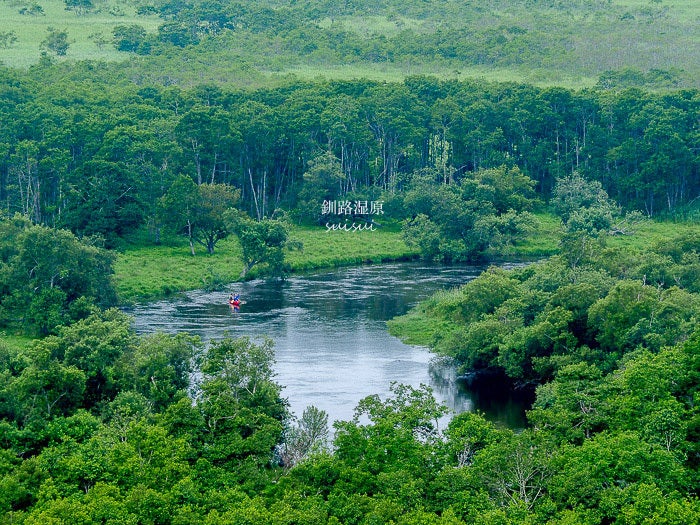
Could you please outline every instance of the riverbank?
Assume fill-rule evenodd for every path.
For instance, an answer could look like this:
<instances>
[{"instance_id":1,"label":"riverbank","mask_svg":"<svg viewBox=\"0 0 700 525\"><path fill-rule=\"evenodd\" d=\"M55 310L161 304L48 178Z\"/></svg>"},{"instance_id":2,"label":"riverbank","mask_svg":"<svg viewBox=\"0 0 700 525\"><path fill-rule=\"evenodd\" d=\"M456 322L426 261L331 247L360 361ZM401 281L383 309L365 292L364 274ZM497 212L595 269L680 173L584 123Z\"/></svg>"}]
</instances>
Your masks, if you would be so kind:
<instances>
[{"instance_id":1,"label":"riverbank","mask_svg":"<svg viewBox=\"0 0 700 525\"><path fill-rule=\"evenodd\" d=\"M330 422L351 420L358 402L367 396L378 395L382 398L390 397L392 382L417 388L422 384L430 386L436 398L457 413L476 409L486 414L489 419L509 428L520 429L524 428L526 404L518 403L518 397L490 391L488 384L476 382L472 388L458 381L452 361L437 358L424 347L407 346L388 333L384 322L406 311L410 306L442 289L451 289L477 276L483 267L462 265L455 267L426 264L422 260L327 269L289 278L286 282L256 280L236 284L236 289L248 300L239 313L233 313L225 304L226 292L196 290L179 297L136 305L128 310L137 333L189 333L207 341L246 336L256 340L269 337L275 344L275 380L282 386L291 411L299 417L309 405L327 412Z\"/></svg>"},{"instance_id":2,"label":"riverbank","mask_svg":"<svg viewBox=\"0 0 700 525\"><path fill-rule=\"evenodd\" d=\"M240 247L234 235L217 244L214 254L206 254L202 247L194 257L190 255L188 243L180 238L169 239L167 243L157 246L144 243L135 243L124 248L118 255L115 264L115 282L119 299L123 304L151 300L194 289L218 289L229 283L239 281L243 267ZM405 244L398 227L358 232L328 231L324 228L302 227L294 226L290 233L290 238L301 243L303 249L288 251L285 256L293 273L322 268L413 259L419 255L418 250ZM255 267L247 277L256 277Z\"/></svg>"},{"instance_id":3,"label":"riverbank","mask_svg":"<svg viewBox=\"0 0 700 525\"><path fill-rule=\"evenodd\" d=\"M243 267L240 246L233 236L218 243L214 254L208 255L201 246L195 257L190 256L188 243L182 237L174 237L157 246L143 240L136 240L124 246L118 255L115 264L115 282L120 301L125 304L152 300L195 289L219 289L239 280ZM418 250L405 244L398 225L371 231L329 231L321 227L293 227L289 237L304 245L301 251L290 251L285 255L293 273L332 267L413 259L419 256ZM552 214L540 213L535 215L532 233L526 239L499 256L516 257L544 257L557 254L561 233L560 219ZM698 226L694 224L649 221L637 227L636 235L609 237L610 246L643 247ZM248 277L255 277L255 268Z\"/></svg>"},{"instance_id":4,"label":"riverbank","mask_svg":"<svg viewBox=\"0 0 700 525\"><path fill-rule=\"evenodd\" d=\"M505 368L512 378L526 384L549 378L558 364L552 355L567 355L576 337L581 348L594 343L596 351L600 348L628 349L640 344L652 348L677 342L674 337L693 324L699 310L697 299L700 290L698 253L700 225L696 222L650 221L635 226L634 234L606 236L584 251L563 251L561 256L545 259L516 276L497 270L485 272L476 280L463 287L440 291L422 301L406 313L387 321L389 332L407 344L427 347L439 354L457 358L465 371L486 370L495 366ZM601 331L597 339L589 334Z\"/></svg>"}]
</instances>

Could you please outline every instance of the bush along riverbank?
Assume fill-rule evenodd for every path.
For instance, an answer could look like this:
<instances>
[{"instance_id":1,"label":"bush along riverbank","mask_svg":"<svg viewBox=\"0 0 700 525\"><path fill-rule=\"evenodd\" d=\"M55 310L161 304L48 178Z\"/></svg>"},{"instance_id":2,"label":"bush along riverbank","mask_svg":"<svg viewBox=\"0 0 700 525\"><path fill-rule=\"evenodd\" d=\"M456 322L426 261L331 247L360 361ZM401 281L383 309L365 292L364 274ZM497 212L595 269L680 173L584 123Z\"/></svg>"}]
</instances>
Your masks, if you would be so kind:
<instances>
[{"instance_id":1,"label":"bush along riverbank","mask_svg":"<svg viewBox=\"0 0 700 525\"><path fill-rule=\"evenodd\" d=\"M697 230L658 240L645 248L603 246L590 237L579 236L576 243L564 245L561 254L518 270L492 268L459 289L437 293L405 315L388 322L390 332L411 343L425 345L455 359L463 376L477 378L487 374L504 374L517 386L536 389L535 401L528 413L527 441L532 445L529 457L546 449L549 456L559 458L539 473L559 479L564 485L545 496L551 503L566 492L572 523L618 522L610 518L627 505L627 512L654 523L659 511L644 506L646 488L656 492L657 501L678 497L675 503L689 513L679 522L700 516L696 490L699 485L700 448L697 438L700 432L700 410L696 401L700 391L700 235ZM679 483L670 493L662 487L669 478L653 465L652 455L667 463L667 472L676 472ZM618 502L606 510L601 504L610 498ZM604 480L609 474L619 481L609 486Z\"/></svg>"},{"instance_id":2,"label":"bush along riverbank","mask_svg":"<svg viewBox=\"0 0 700 525\"><path fill-rule=\"evenodd\" d=\"M548 382L566 365L582 362L598 367L607 374L615 369L628 353L641 348L657 352L663 347L675 345L691 336L700 314L700 234L688 234L657 243L654 247L640 250L602 246L593 238L580 238L578 243L563 250L561 254L523 268L511 270L492 268L459 289L439 292L403 316L393 319L388 323L390 331L408 343L428 345L438 353L455 357L463 373L497 368L505 371L510 378L522 384Z\"/></svg>"}]
</instances>

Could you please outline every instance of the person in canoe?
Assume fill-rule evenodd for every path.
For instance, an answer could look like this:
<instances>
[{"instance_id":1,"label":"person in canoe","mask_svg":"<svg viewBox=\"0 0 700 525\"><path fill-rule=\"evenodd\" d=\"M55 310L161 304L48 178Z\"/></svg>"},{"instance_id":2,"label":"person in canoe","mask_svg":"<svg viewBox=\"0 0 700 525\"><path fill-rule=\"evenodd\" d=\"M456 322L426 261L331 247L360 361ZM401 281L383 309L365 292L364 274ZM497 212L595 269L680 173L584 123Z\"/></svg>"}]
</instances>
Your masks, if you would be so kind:
<instances>
[{"instance_id":1,"label":"person in canoe","mask_svg":"<svg viewBox=\"0 0 700 525\"><path fill-rule=\"evenodd\" d=\"M240 311L241 300L240 299L240 294L236 293L234 296L234 294L230 294L229 299L229 304L233 309L236 312Z\"/></svg>"}]
</instances>

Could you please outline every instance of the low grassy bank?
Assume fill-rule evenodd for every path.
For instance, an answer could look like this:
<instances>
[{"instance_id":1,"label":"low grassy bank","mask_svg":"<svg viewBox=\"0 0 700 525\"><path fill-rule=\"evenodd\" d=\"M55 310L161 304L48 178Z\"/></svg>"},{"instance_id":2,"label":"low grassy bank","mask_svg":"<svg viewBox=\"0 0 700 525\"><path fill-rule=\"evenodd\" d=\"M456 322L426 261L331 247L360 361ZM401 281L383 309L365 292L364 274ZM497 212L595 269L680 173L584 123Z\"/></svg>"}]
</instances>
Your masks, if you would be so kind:
<instances>
[{"instance_id":1,"label":"low grassy bank","mask_svg":"<svg viewBox=\"0 0 700 525\"><path fill-rule=\"evenodd\" d=\"M9 334L5 331L0 331L0 355L5 351L10 351L14 355L20 354L31 342L33 338L23 335Z\"/></svg>"},{"instance_id":2,"label":"low grassy bank","mask_svg":"<svg viewBox=\"0 0 700 525\"><path fill-rule=\"evenodd\" d=\"M624 248L628 248L632 250L642 250L654 245L665 242L675 237L693 233L700 231L700 223L692 221L681 222L677 222L662 220L647 220L633 228L633 233L630 235L618 235L608 237L606 244L611 247Z\"/></svg>"},{"instance_id":3,"label":"low grassy bank","mask_svg":"<svg viewBox=\"0 0 700 525\"><path fill-rule=\"evenodd\" d=\"M166 245L156 246L138 243L124 249L118 256L115 266L115 280L120 301L128 303L157 298L188 290L215 287L239 280L243 266L240 247L234 236L218 243L214 255L207 255L201 247L193 258L190 254L188 244L182 239L173 239ZM418 254L417 250L406 245L397 229L387 229L357 232L329 231L319 227L294 227L289 236L302 244L303 249L288 252L287 257L293 272L306 271L318 268L415 258ZM255 268L249 275L255 277Z\"/></svg>"},{"instance_id":4,"label":"low grassy bank","mask_svg":"<svg viewBox=\"0 0 700 525\"><path fill-rule=\"evenodd\" d=\"M115 279L120 300L125 303L155 299L188 290L217 287L239 280L243 267L240 248L235 236L218 243L214 255L207 255L201 246L194 257L190 256L188 243L182 238L171 239L166 244L157 246L144 242L137 242L124 248L120 253L115 265ZM403 241L399 227L395 226L374 231L351 232L329 231L321 227L294 227L289 236L303 245L302 251L289 251L286 257L294 272L307 271L319 268L407 259L418 257L418 251ZM510 249L503 255L518 257L545 257L557 253L561 232L560 220L556 217L545 213L535 215L534 231L528 238ZM634 235L609 237L607 245L638 249L699 227L693 224L648 221L638 226ZM255 268L249 277L256 277Z\"/></svg>"},{"instance_id":5,"label":"low grassy bank","mask_svg":"<svg viewBox=\"0 0 700 525\"><path fill-rule=\"evenodd\" d=\"M199 249L194 257L190 255L189 246L186 242L171 241L166 245L138 245L126 249L118 255L114 268L116 288L120 301L129 302L165 297L186 290L211 287L238 279L243 268L240 255L240 249L235 239L231 238L220 242L214 254L208 256L203 249Z\"/></svg>"},{"instance_id":6,"label":"low grassy bank","mask_svg":"<svg viewBox=\"0 0 700 525\"><path fill-rule=\"evenodd\" d=\"M127 303L164 297L187 290L214 287L239 280L243 267L240 248L234 236L218 243L214 255L207 255L201 246L193 258L190 254L188 245L183 238L171 238L165 245L155 246L143 240L133 243L122 250L115 265L115 279L120 300ZM404 242L398 224L373 231L328 231L322 227L293 227L289 237L301 243L304 249L287 252L286 259L294 272L307 271L321 268L417 258L419 251ZM510 249L506 256L545 256L556 253L560 231L558 219L552 215L542 214L536 216L535 230L526 240ZM249 276L254 277L256 273L254 268Z\"/></svg>"},{"instance_id":7,"label":"low grassy bank","mask_svg":"<svg viewBox=\"0 0 700 525\"><path fill-rule=\"evenodd\" d=\"M429 347L434 350L438 345L442 337L455 331L459 327L459 323L444 313L452 306L462 300L461 288L456 288L449 290L442 290L437 292L432 296L414 307L405 314L394 318L386 322L390 333L399 338L406 344Z\"/></svg>"},{"instance_id":8,"label":"low grassy bank","mask_svg":"<svg viewBox=\"0 0 700 525\"><path fill-rule=\"evenodd\" d=\"M298 240L304 245L302 251L290 251L285 258L295 272L312 270L318 268L368 263L376 263L385 261L411 259L420 255L417 249L407 245L402 238L399 227L357 232L328 231L324 228L310 228L295 228L290 235L293 239Z\"/></svg>"}]
</instances>

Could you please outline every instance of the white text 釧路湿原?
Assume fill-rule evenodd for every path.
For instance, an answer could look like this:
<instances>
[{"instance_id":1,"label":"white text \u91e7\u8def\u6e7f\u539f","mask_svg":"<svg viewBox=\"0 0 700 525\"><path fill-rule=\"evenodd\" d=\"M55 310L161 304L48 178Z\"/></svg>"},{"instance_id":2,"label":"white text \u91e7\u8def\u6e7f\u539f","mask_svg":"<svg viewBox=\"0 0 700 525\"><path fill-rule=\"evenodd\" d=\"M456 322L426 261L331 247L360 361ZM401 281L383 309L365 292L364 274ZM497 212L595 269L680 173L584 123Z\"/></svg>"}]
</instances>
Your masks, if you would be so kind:
<instances>
[{"instance_id":1,"label":"white text \u91e7\u8def\u6e7f\u539f","mask_svg":"<svg viewBox=\"0 0 700 525\"><path fill-rule=\"evenodd\" d=\"M324 200L322 204L322 215L356 216L371 215L383 215L383 201L374 201L358 200L354 201L346 200Z\"/></svg>"},{"instance_id":2,"label":"white text \u91e7\u8def\u6e7f\u539f","mask_svg":"<svg viewBox=\"0 0 700 525\"><path fill-rule=\"evenodd\" d=\"M322 206L322 215L327 216L331 216L344 217L344 222L335 222L329 221L325 223L326 228L326 232L335 231L355 232L366 231L375 231L374 224L371 216L384 214L383 207L383 201L349 200L324 200ZM363 222L348 222L350 218L358 218L365 217Z\"/></svg>"}]
</instances>

